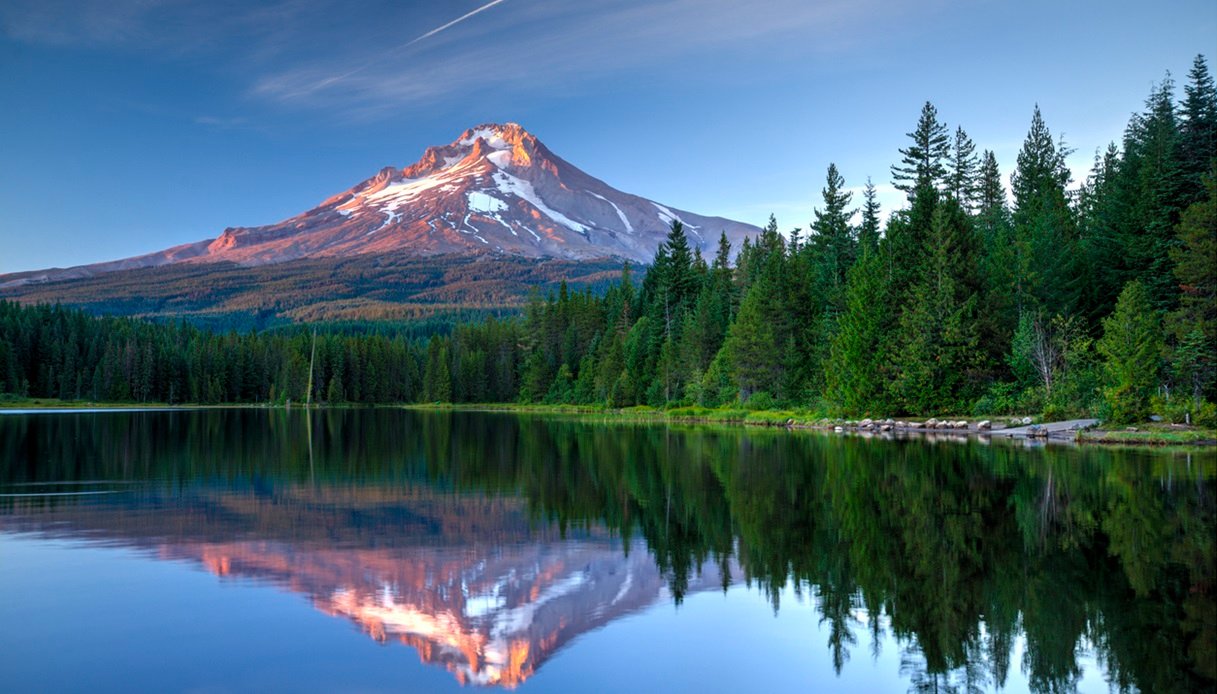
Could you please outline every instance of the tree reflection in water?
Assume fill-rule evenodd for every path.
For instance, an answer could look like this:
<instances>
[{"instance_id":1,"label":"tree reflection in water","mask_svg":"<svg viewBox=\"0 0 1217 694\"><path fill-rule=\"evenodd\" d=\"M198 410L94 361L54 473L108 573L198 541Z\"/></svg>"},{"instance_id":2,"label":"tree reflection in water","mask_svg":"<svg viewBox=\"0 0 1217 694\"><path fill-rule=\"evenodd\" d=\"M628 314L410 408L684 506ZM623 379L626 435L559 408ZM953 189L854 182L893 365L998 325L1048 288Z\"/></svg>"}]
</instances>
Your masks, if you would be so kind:
<instances>
[{"instance_id":1,"label":"tree reflection in water","mask_svg":"<svg viewBox=\"0 0 1217 694\"><path fill-rule=\"evenodd\" d=\"M1034 690L1069 690L1080 680L1079 653L1094 651L1116 689L1162 692L1211 689L1217 679L1217 608L1215 604L1215 455L1208 453L863 439L774 430L656 426L495 414L369 410L299 411L230 410L226 411L0 416L0 485L37 490L42 482L107 481L101 488L124 493L89 497L7 497L0 500L0 528L89 533L204 561L217 572L268 577L309 595L319 608L354 619L378 639L395 633L468 681L519 682L570 638L670 594L677 603L691 590L724 589L736 580L761 589L777 611L785 588L814 597L838 673L855 655L859 633L869 629L875 649L890 635L902 650L902 671L919 691L965 691L1004 686L1022 637L1021 665ZM455 614L455 626L420 623ZM419 637L428 628L448 636Z\"/></svg>"}]
</instances>

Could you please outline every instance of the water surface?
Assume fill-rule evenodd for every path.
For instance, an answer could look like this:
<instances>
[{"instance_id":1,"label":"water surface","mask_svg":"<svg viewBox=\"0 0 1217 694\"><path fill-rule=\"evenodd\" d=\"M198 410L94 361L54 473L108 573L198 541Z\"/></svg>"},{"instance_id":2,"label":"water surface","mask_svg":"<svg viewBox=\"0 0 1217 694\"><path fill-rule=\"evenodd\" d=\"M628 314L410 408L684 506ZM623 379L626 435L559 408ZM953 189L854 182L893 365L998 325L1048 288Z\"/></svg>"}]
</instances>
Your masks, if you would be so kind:
<instances>
[{"instance_id":1,"label":"water surface","mask_svg":"<svg viewBox=\"0 0 1217 694\"><path fill-rule=\"evenodd\" d=\"M598 423L553 417L376 410L297 411L205 410L198 411L11 414L0 418L0 658L6 691L355 690L436 691L466 687L517 688L522 691L1070 691L1212 691L1217 671L1217 607L1214 569L1217 461L1211 453L1024 446L953 439L888 441L802 432Z\"/></svg>"}]
</instances>

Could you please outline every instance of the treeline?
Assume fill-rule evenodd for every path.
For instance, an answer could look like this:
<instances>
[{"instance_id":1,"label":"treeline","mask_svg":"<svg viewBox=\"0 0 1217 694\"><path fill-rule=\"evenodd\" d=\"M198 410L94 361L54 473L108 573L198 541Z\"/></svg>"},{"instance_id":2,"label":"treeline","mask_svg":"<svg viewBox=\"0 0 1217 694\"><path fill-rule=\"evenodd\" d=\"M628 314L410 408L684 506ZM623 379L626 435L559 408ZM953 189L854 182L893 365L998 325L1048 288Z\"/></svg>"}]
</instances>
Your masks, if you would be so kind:
<instances>
[{"instance_id":1,"label":"treeline","mask_svg":"<svg viewBox=\"0 0 1217 694\"><path fill-rule=\"evenodd\" d=\"M907 204L883 220L873 184L867 183L858 211L838 169L831 164L811 228L782 234L775 219L735 254L724 238L709 261L693 250L683 227L676 222L639 286L628 270L602 294L561 289L514 320L489 319L422 342L401 337L321 335L309 335L211 334L180 325L156 326L120 319L91 320L67 310L0 305L0 391L29 396L172 402L273 402L306 400L312 363L312 400L328 402L493 401L805 408L843 415L1042 412L1051 417L1094 412L1112 421L1133 421L1155 411L1172 419L1217 417L1217 232L1217 90L1203 57L1196 57L1179 103L1170 75L1151 91L1144 112L1133 115L1121 144L1097 153L1088 179L1075 189L1065 162L1072 150L1050 131L1037 107L1006 192L995 155L978 149L961 126L951 131L928 102L891 172L893 184L907 194Z\"/></svg>"},{"instance_id":2,"label":"treeline","mask_svg":"<svg viewBox=\"0 0 1217 694\"><path fill-rule=\"evenodd\" d=\"M1088 180L1073 188L1065 158L1073 151L1050 131L1037 107L1006 192L994 153L979 150L961 127L950 130L928 102L891 172L894 185L907 194L907 205L882 222L874 186L868 182L857 211L840 172L831 164L809 232L781 234L774 218L758 238L743 245L733 265L725 239L709 263L691 250L683 228L675 224L638 292L626 281L599 299L563 294L531 309L525 323L526 356L520 376L523 401L662 405L680 404L802 407L843 414L1042 411L1053 417L1092 412L1113 420L1136 420L1155 409L1175 419L1196 411L1211 419L1217 383L1217 275L1217 92L1203 57L1196 57L1180 104L1169 76L1152 90L1144 111L1131 118L1122 144L1098 153Z\"/></svg>"}]
</instances>

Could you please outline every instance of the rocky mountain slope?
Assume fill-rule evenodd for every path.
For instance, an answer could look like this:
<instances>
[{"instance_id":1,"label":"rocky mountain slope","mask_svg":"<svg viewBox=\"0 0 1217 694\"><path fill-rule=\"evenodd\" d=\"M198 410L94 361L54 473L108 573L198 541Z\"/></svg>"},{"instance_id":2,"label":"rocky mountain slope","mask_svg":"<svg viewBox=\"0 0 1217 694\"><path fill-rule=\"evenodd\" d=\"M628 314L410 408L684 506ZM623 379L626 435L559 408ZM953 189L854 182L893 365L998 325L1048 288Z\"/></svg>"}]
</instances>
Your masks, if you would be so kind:
<instances>
[{"instance_id":1,"label":"rocky mountain slope","mask_svg":"<svg viewBox=\"0 0 1217 694\"><path fill-rule=\"evenodd\" d=\"M267 226L227 228L216 238L127 259L77 267L0 275L0 291L25 285L95 277L101 274L169 265L229 262L246 268L298 260L376 255L446 256L468 254L583 260L616 258L648 263L674 219L683 221L692 243L710 252L724 232L736 248L745 236L757 234L756 227L722 218L697 215L617 190L561 159L519 124L486 124L468 130L449 145L428 148L417 162L402 169L389 168L295 217Z\"/></svg>"}]
</instances>

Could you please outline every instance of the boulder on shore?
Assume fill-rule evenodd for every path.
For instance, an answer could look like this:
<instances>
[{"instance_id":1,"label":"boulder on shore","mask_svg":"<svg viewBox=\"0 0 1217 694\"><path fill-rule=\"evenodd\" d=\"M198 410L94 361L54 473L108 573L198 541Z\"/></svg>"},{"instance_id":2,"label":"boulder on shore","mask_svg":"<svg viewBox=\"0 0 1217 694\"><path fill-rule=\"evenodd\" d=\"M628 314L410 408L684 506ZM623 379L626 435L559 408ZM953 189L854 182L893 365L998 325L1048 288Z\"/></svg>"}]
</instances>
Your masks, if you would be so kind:
<instances>
[{"instance_id":1,"label":"boulder on shore","mask_svg":"<svg viewBox=\"0 0 1217 694\"><path fill-rule=\"evenodd\" d=\"M981 420L977 425L977 430L987 430L991 429L991 422L988 420Z\"/></svg>"}]
</instances>

